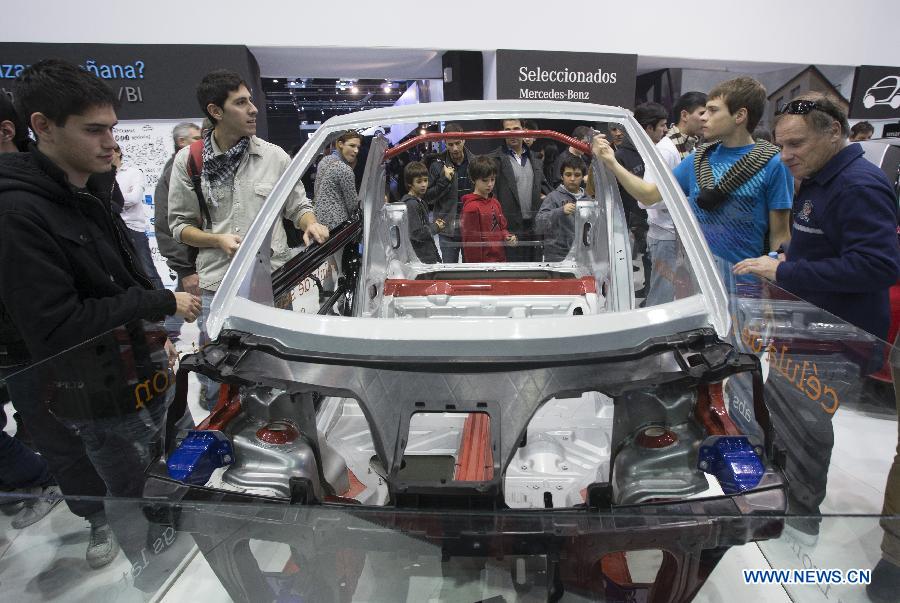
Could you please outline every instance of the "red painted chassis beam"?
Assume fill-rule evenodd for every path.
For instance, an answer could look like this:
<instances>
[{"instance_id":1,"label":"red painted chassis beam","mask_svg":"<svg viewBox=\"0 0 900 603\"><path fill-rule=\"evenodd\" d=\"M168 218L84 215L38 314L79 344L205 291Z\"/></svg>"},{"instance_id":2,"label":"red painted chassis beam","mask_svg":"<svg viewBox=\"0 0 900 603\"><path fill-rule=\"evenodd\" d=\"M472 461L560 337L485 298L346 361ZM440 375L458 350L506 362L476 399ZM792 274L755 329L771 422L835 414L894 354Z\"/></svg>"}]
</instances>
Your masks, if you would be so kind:
<instances>
[{"instance_id":1,"label":"red painted chassis beam","mask_svg":"<svg viewBox=\"0 0 900 603\"><path fill-rule=\"evenodd\" d=\"M566 144L579 150L584 153L590 153L591 149L589 144L569 136L550 130L513 130L509 131L483 131L461 132L448 132L428 133L414 137L386 151L384 155L384 160L388 160L397 155L421 143L439 140L460 140L508 138L549 138Z\"/></svg>"},{"instance_id":2,"label":"red painted chassis beam","mask_svg":"<svg viewBox=\"0 0 900 603\"><path fill-rule=\"evenodd\" d=\"M695 417L707 431L708 435L718 435L739 436L743 434L731 418L725 406L723 388L723 384L719 382L699 386L697 403L695 409Z\"/></svg>"},{"instance_id":3,"label":"red painted chassis beam","mask_svg":"<svg viewBox=\"0 0 900 603\"><path fill-rule=\"evenodd\" d=\"M597 291L595 277L586 276L578 279L552 279L548 280L530 279L482 279L460 280L422 280L386 279L384 283L384 295L396 297L416 297L434 295L571 295L583 296Z\"/></svg>"},{"instance_id":4,"label":"red painted chassis beam","mask_svg":"<svg viewBox=\"0 0 900 603\"><path fill-rule=\"evenodd\" d=\"M458 459L456 463L454 481L490 481L493 477L493 458L491 442L491 430L490 415L476 412L468 415L465 422L458 453Z\"/></svg>"}]
</instances>

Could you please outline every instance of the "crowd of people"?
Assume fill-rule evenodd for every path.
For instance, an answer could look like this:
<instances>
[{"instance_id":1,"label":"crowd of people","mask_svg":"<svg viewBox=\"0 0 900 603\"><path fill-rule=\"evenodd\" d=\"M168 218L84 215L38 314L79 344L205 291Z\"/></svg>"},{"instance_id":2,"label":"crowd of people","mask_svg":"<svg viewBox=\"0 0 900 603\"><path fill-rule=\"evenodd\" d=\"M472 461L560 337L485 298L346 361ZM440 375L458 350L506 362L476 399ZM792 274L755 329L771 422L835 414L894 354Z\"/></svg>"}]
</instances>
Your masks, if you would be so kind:
<instances>
[{"instance_id":1,"label":"crowd of people","mask_svg":"<svg viewBox=\"0 0 900 603\"><path fill-rule=\"evenodd\" d=\"M251 224L291 159L284 150L256 136L258 114L248 86L237 73L221 69L207 74L197 86L197 100L208 124L181 123L172 131L176 152L166 163L155 192L155 229L160 251L177 277L175 292L164 288L150 256L143 211L144 175L129 165L114 138L117 99L107 85L92 74L64 61L45 60L28 67L15 82L16 107L0 96L0 356L10 398L30 437L30 447L0 431L0 488L45 495L28 501L12 524L21 529L46 515L64 494L72 512L88 520L91 532L86 558L92 568L109 564L121 548L130 559L139 556L147 536L94 497L140 497L146 464L159 451L172 388L131 410L92 414L46 403L47 390L32 366L99 337L92 351L102 358L106 334L122 327L135 356L146 347L147 366L171 370L176 358L173 345L182 321L197 321L203 333L211 301ZM763 277L882 339L888 335L888 288L900 278L896 199L891 184L852 141L871 137L872 127L864 122L850 128L842 107L822 94L804 94L783 106L774 121L774 144L757 132L766 104L766 90L753 78L741 77L722 82L707 93L688 92L675 101L673 114L654 102L638 105L633 113L683 192L726 278ZM519 134L538 127L513 116L500 122L507 136L495 150L477 156L467 148L459 122L445 125L445 149L428 163L408 161L402 177L410 240L417 258L426 263L563 261L575 241L574 216L579 202L592 200L591 162L605 164L620 186L627 223L643 266L645 304L654 305L675 299L671 276L679 245L673 221L644 154L619 124L609 124L603 134L580 124L571 137L591 145L589 154L572 145L562 151ZM301 231L304 244L322 243L360 206L355 167L364 142L362 134L349 130L333 140L333 150L318 163L312 200L298 180L271 232L270 268L276 270L293 256L286 228ZM165 324L165 334L156 346L146 344L154 324ZM218 395L216 384L207 380L203 397L209 407ZM817 512L820 500L795 500L804 511ZM886 550L887 563L900 566L895 548ZM796 480L816 480L801 468Z\"/></svg>"}]
</instances>

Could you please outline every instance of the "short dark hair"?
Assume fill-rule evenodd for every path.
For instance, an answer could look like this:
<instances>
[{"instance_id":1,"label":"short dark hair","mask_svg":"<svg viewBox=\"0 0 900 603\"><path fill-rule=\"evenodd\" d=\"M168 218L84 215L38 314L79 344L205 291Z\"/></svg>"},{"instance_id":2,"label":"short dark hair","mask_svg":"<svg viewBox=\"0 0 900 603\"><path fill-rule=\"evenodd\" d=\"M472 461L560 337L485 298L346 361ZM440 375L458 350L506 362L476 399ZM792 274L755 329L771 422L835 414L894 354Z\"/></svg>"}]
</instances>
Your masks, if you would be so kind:
<instances>
[{"instance_id":1,"label":"short dark hair","mask_svg":"<svg viewBox=\"0 0 900 603\"><path fill-rule=\"evenodd\" d=\"M352 130L352 129L344 132L339 136L335 140L335 144L338 142L344 143L349 140L356 139L362 141L362 134L357 130Z\"/></svg>"},{"instance_id":2,"label":"short dark hair","mask_svg":"<svg viewBox=\"0 0 900 603\"><path fill-rule=\"evenodd\" d=\"M530 130L538 130L538 123L534 120L525 120L520 122L522 125L523 129Z\"/></svg>"},{"instance_id":3,"label":"short dark hair","mask_svg":"<svg viewBox=\"0 0 900 603\"><path fill-rule=\"evenodd\" d=\"M107 107L118 108L118 100L108 85L95 75L69 62L56 59L48 59L37 62L25 69L16 79L13 89L16 109L23 122L30 124L31 116L35 113L41 113L57 125L63 128L69 116L82 114L92 107Z\"/></svg>"},{"instance_id":4,"label":"short dark hair","mask_svg":"<svg viewBox=\"0 0 900 603\"><path fill-rule=\"evenodd\" d=\"M592 130L589 126L583 125L579 125L574 128L572 132L572 137L582 141L591 135Z\"/></svg>"},{"instance_id":5,"label":"short dark hair","mask_svg":"<svg viewBox=\"0 0 900 603\"><path fill-rule=\"evenodd\" d=\"M681 120L681 111L687 111L689 114L694 112L699 107L705 107L707 100L707 95L698 91L690 91L681 95L676 102L673 108L673 122L677 124Z\"/></svg>"},{"instance_id":6,"label":"short dark hair","mask_svg":"<svg viewBox=\"0 0 900 603\"><path fill-rule=\"evenodd\" d=\"M444 131L446 133L450 133L463 132L465 131L461 125L457 122L449 122L445 124Z\"/></svg>"},{"instance_id":7,"label":"short dark hair","mask_svg":"<svg viewBox=\"0 0 900 603\"><path fill-rule=\"evenodd\" d=\"M756 141L763 140L769 142L775 142L771 131L763 126L759 126L752 132L752 136Z\"/></svg>"},{"instance_id":8,"label":"short dark hair","mask_svg":"<svg viewBox=\"0 0 900 603\"><path fill-rule=\"evenodd\" d=\"M764 112L767 99L765 87L756 79L746 76L742 76L722 82L714 87L708 94L708 99L721 98L731 114L734 114L742 108L746 109L748 115L746 125L747 133L752 133L760 121Z\"/></svg>"},{"instance_id":9,"label":"short dark hair","mask_svg":"<svg viewBox=\"0 0 900 603\"><path fill-rule=\"evenodd\" d=\"M479 155L474 158L470 164L468 170L468 174L471 180L473 181L487 178L491 176L496 176L497 172L497 166L495 162L492 158L483 155Z\"/></svg>"},{"instance_id":10,"label":"short dark hair","mask_svg":"<svg viewBox=\"0 0 900 603\"><path fill-rule=\"evenodd\" d=\"M16 111L12 102L8 95L4 93L0 93L0 122L9 121L13 124L15 131L13 142L19 151L23 151L27 150L28 138L27 132L28 132L27 126Z\"/></svg>"},{"instance_id":11,"label":"short dark hair","mask_svg":"<svg viewBox=\"0 0 900 603\"><path fill-rule=\"evenodd\" d=\"M866 121L860 121L852 126L850 129L850 136L854 136L862 134L874 133L874 126L870 122Z\"/></svg>"},{"instance_id":12,"label":"short dark hair","mask_svg":"<svg viewBox=\"0 0 900 603\"><path fill-rule=\"evenodd\" d=\"M634 113L635 120L644 128L648 126L655 126L659 121L668 119L668 113L665 108L661 104L653 102L645 102L636 107Z\"/></svg>"},{"instance_id":13,"label":"short dark hair","mask_svg":"<svg viewBox=\"0 0 900 603\"><path fill-rule=\"evenodd\" d=\"M225 69L220 69L207 73L198 85L196 93L198 102L204 114L215 124L216 121L207 109L208 105L213 104L219 107L223 107L230 93L237 90L242 86L249 87L239 74L233 71Z\"/></svg>"},{"instance_id":14,"label":"short dark hair","mask_svg":"<svg viewBox=\"0 0 900 603\"><path fill-rule=\"evenodd\" d=\"M581 158L566 154L560 163L559 175L562 176L566 168L574 170L580 171L583 175L587 173L587 168L585 163Z\"/></svg>"},{"instance_id":15,"label":"short dark hair","mask_svg":"<svg viewBox=\"0 0 900 603\"><path fill-rule=\"evenodd\" d=\"M404 182L408 190L413 184L415 179L421 177L428 177L429 175L428 169L424 163L419 161L411 161L404 167Z\"/></svg>"}]
</instances>

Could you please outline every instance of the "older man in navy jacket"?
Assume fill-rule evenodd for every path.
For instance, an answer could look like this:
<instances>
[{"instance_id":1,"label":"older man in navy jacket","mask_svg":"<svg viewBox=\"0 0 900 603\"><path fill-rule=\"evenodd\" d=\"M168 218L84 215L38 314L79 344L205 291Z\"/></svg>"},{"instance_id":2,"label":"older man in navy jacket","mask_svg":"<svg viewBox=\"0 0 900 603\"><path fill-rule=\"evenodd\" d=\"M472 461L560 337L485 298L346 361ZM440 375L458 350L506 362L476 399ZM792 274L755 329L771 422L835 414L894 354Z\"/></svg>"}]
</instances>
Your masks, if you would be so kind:
<instances>
[{"instance_id":1,"label":"older man in navy jacket","mask_svg":"<svg viewBox=\"0 0 900 603\"><path fill-rule=\"evenodd\" d=\"M800 184L793 202L792 238L786 252L777 258L767 257L745 259L734 266L735 274L755 274L769 279L798 296L883 339L887 336L890 319L889 290L900 274L900 247L897 240L897 207L892 188L882 171L864 158L860 144L848 144L848 122L843 110L823 95L810 93L789 103L778 113L775 130L776 139L782 146L781 158ZM838 406L828 407L803 393L777 371L770 371L766 386L766 402L770 411L777 438L787 450L785 473L789 486L787 530L800 545L811 545L819 538L819 507L824 500L834 436L831 419ZM859 375L875 368L869 360L877 357L853 359L848 353L837 382L845 383L840 397L851 400L858 395ZM889 568L892 598L900 581L900 567L886 563L879 566L880 576ZM796 363L814 358L800 350L788 350Z\"/></svg>"},{"instance_id":2,"label":"older man in navy jacket","mask_svg":"<svg viewBox=\"0 0 900 603\"><path fill-rule=\"evenodd\" d=\"M848 121L841 108L822 94L809 93L787 104L778 115L775 128L776 141L782 146L781 159L801 183L793 203L792 239L786 253L780 258L763 257L747 259L735 265L735 274L751 273L770 279L799 297L836 315L882 339L887 337L890 318L888 290L900 277L900 249L897 238L897 202L891 185L882 171L864 158L860 144L848 144Z\"/></svg>"}]
</instances>

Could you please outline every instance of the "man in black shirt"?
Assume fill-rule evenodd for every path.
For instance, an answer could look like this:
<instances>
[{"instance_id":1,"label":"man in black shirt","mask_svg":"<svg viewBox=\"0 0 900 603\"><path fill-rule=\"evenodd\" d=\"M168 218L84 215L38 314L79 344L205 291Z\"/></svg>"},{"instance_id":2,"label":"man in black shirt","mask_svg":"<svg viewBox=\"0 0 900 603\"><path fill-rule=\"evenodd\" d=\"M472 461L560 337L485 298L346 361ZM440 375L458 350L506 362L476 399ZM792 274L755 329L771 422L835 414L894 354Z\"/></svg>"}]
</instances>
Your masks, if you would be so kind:
<instances>
[{"instance_id":1,"label":"man in black shirt","mask_svg":"<svg viewBox=\"0 0 900 603\"><path fill-rule=\"evenodd\" d=\"M440 154L430 166L429 186L423 200L433 207L435 220L443 220L446 226L444 230L439 233L440 251L444 263L458 263L460 254L459 220L462 210L462 197L474 191L468 172L470 161L474 156L465 146L465 141L461 139L446 139L447 150ZM457 123L447 123L444 129L444 133L463 132L463 128Z\"/></svg>"},{"instance_id":2,"label":"man in black shirt","mask_svg":"<svg viewBox=\"0 0 900 603\"><path fill-rule=\"evenodd\" d=\"M648 227L646 210L640 207L637 201L620 185L619 187L627 224L634 236L633 255L641 254L644 271L644 286L635 294L640 297L645 297L647 284L650 282L651 266L650 258L647 252L646 238ZM635 107L634 117L647 133L654 145L665 136L668 114L665 108L658 103L648 102ZM626 138L617 148L615 155L617 161L636 176L643 178L645 165L642 157L631 140Z\"/></svg>"}]
</instances>

